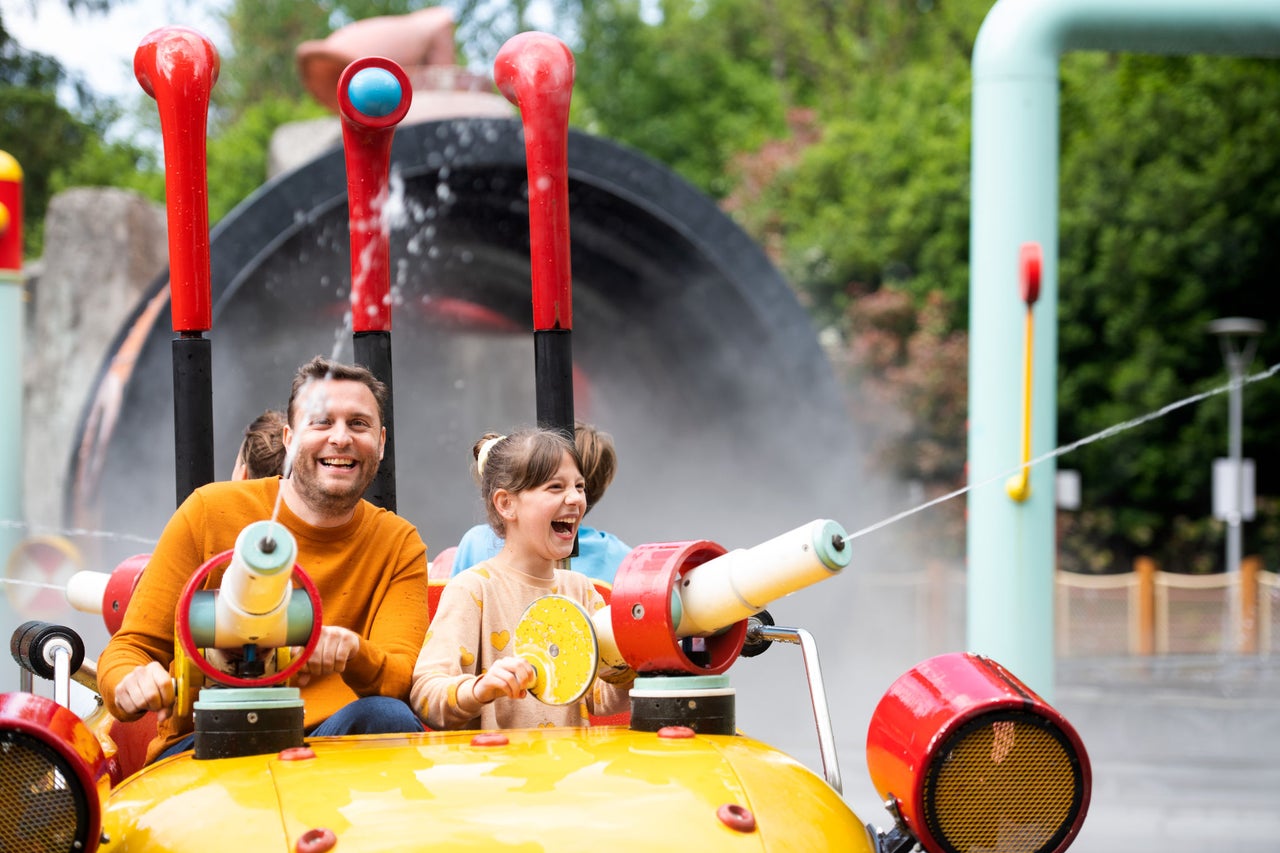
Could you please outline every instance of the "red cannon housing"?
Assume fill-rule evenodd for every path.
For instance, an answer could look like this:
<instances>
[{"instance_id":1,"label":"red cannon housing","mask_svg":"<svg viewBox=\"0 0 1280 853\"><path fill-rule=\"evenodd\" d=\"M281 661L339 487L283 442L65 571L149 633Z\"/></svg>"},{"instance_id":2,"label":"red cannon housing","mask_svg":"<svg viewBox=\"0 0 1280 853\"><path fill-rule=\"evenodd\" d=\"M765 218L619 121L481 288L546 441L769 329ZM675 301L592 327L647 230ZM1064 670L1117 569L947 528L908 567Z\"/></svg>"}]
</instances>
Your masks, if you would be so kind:
<instances>
[{"instance_id":1,"label":"red cannon housing","mask_svg":"<svg viewBox=\"0 0 1280 853\"><path fill-rule=\"evenodd\" d=\"M95 850L100 840L102 808L111 785L106 757L98 740L74 712L46 698L22 692L0 694L0 750L5 758L0 778L0 839L14 842L18 850Z\"/></svg>"},{"instance_id":2,"label":"red cannon housing","mask_svg":"<svg viewBox=\"0 0 1280 853\"><path fill-rule=\"evenodd\" d=\"M1081 739L1065 718L997 662L977 655L955 652L925 660L900 677L883 696L872 717L866 747L868 769L877 791L896 809L903 824L927 850L952 852L1014 849L1028 853L1057 853L1068 848L1082 825L1091 797L1091 767Z\"/></svg>"}]
</instances>

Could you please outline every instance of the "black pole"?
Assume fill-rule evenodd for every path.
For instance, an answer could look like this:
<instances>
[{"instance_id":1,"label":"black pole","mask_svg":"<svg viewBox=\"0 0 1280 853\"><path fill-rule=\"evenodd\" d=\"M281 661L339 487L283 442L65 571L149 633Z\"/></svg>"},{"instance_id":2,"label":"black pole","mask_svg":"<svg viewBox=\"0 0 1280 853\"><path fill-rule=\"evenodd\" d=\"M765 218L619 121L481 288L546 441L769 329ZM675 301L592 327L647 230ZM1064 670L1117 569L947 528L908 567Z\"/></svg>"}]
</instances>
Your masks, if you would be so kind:
<instances>
[{"instance_id":1,"label":"black pole","mask_svg":"<svg viewBox=\"0 0 1280 853\"><path fill-rule=\"evenodd\" d=\"M560 430L571 442L574 438L574 402L573 398L571 330L566 329L534 330L535 354L535 388L537 423L540 427Z\"/></svg>"},{"instance_id":2,"label":"black pole","mask_svg":"<svg viewBox=\"0 0 1280 853\"><path fill-rule=\"evenodd\" d=\"M214 481L214 461L211 344L200 332L185 332L172 342L174 397L175 461L176 497L178 506L197 488Z\"/></svg>"},{"instance_id":3,"label":"black pole","mask_svg":"<svg viewBox=\"0 0 1280 853\"><path fill-rule=\"evenodd\" d=\"M560 430L572 443L575 438L575 424L572 373L571 329L555 329L551 330L534 330L535 354L535 388L537 423L539 427ZM576 537L570 557L578 557L578 541Z\"/></svg>"},{"instance_id":4,"label":"black pole","mask_svg":"<svg viewBox=\"0 0 1280 853\"><path fill-rule=\"evenodd\" d=\"M391 340L389 331L354 332L353 339L353 350L356 362L368 368L388 388L384 416L387 437L383 457L376 476L365 493L365 498L374 504L395 513L397 508L395 470L394 421L394 398L392 376Z\"/></svg>"}]
</instances>

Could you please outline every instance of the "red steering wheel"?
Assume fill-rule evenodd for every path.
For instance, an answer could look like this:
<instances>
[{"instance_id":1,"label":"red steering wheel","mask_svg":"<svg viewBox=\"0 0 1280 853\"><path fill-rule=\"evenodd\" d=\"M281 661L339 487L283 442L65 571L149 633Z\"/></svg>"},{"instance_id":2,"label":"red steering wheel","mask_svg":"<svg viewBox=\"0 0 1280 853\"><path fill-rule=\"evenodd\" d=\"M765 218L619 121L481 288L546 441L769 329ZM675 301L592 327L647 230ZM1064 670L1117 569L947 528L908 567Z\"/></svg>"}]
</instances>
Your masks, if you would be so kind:
<instances>
[{"instance_id":1,"label":"red steering wheel","mask_svg":"<svg viewBox=\"0 0 1280 853\"><path fill-rule=\"evenodd\" d=\"M317 588L300 566L296 562L291 573L311 600L313 616L312 631L301 654L282 670L275 673L257 678L244 678L226 673L212 666L200 653L195 645L190 625L190 604L194 595L213 568L230 559L234 553L234 549L229 549L209 559L189 578L178 601L176 616L176 630L183 650L205 676L220 684L236 687L250 687L273 686L284 682L297 673L310 657L319 640L322 624L321 603Z\"/></svg>"}]
</instances>

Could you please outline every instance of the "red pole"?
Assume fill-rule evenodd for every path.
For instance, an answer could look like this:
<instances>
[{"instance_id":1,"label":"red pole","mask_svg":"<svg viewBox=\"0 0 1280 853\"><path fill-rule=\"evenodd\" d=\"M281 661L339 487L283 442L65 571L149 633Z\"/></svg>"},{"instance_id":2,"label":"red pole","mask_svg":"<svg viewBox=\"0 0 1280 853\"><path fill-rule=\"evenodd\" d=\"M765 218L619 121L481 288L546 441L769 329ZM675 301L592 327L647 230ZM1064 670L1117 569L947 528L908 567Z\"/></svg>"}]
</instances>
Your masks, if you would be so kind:
<instances>
[{"instance_id":1,"label":"red pole","mask_svg":"<svg viewBox=\"0 0 1280 853\"><path fill-rule=\"evenodd\" d=\"M1034 242L1027 242L1020 245L1019 256L1020 282L1020 296L1029 309L1038 301L1041 283L1043 262L1042 257L1042 250L1039 244Z\"/></svg>"},{"instance_id":2,"label":"red pole","mask_svg":"<svg viewBox=\"0 0 1280 853\"><path fill-rule=\"evenodd\" d=\"M8 153L0 149L0 273L20 273L22 268L23 212L23 172L17 160Z\"/></svg>"},{"instance_id":3,"label":"red pole","mask_svg":"<svg viewBox=\"0 0 1280 853\"><path fill-rule=\"evenodd\" d=\"M389 272L389 225L383 213L387 199L390 151L395 128L407 112L412 100L412 91L407 75L395 61L381 57L366 57L352 62L340 76L337 91L342 127L347 175L349 216L350 220L353 332L391 331L391 302Z\"/></svg>"},{"instance_id":4,"label":"red pole","mask_svg":"<svg viewBox=\"0 0 1280 853\"><path fill-rule=\"evenodd\" d=\"M173 331L208 331L211 326L211 308L206 151L206 124L211 90L219 73L219 58L212 44L205 36L189 28L174 26L155 30L143 39L135 53L134 73L142 89L156 100L161 122L164 150Z\"/></svg>"},{"instance_id":5,"label":"red pole","mask_svg":"<svg viewBox=\"0 0 1280 853\"><path fill-rule=\"evenodd\" d=\"M519 108L524 129L527 160L537 408L539 424L573 434L572 356L569 333L572 328L572 310L567 164L568 117L574 77L574 59L566 44L545 33L526 32L509 39L497 54L493 76L500 91Z\"/></svg>"},{"instance_id":6,"label":"red pole","mask_svg":"<svg viewBox=\"0 0 1280 853\"><path fill-rule=\"evenodd\" d=\"M495 82L504 95L519 108L524 129L527 159L534 322L535 330L572 329L571 282L567 177L567 127L574 75L574 59L565 43L545 33L525 32L510 39L497 54L494 69Z\"/></svg>"},{"instance_id":7,"label":"red pole","mask_svg":"<svg viewBox=\"0 0 1280 853\"><path fill-rule=\"evenodd\" d=\"M24 520L22 474L23 458L23 348L25 307L22 271L23 213L23 172L17 160L5 151L0 151L0 368L8 377L0 386L0 462L9 473L0 489L0 559L6 562L21 539L18 524ZM6 621L7 608L0 602L0 622Z\"/></svg>"},{"instance_id":8,"label":"red pole","mask_svg":"<svg viewBox=\"0 0 1280 853\"><path fill-rule=\"evenodd\" d=\"M157 101L164 145L170 265L170 298L173 330L179 336L172 342L175 420L175 473L177 500L179 504L196 488L214 480L211 344L202 334L211 328L211 300L205 131L210 93L219 71L219 58L209 39L192 29L176 26L157 29L144 38L135 52L134 72L142 88Z\"/></svg>"},{"instance_id":9,"label":"red pole","mask_svg":"<svg viewBox=\"0 0 1280 853\"><path fill-rule=\"evenodd\" d=\"M1034 321L1033 308L1039 297L1042 273L1042 250L1038 243L1028 242L1021 245L1019 255L1020 285L1020 296L1026 306L1024 330L1023 412L1022 417L1020 471L1006 483L1006 492L1015 502L1025 502L1029 496L1029 465L1031 457L1032 380L1034 333Z\"/></svg>"},{"instance_id":10,"label":"red pole","mask_svg":"<svg viewBox=\"0 0 1280 853\"><path fill-rule=\"evenodd\" d=\"M390 152L395 128L407 113L412 100L412 89L406 73L395 61L381 57L365 57L352 62L341 75L336 88L342 126L347 175L351 264L351 305L355 361L368 367L389 389L383 418L387 437L377 475L366 492L367 500L394 512L397 508L395 470L394 395L390 331L392 301L389 266L389 223L384 212L388 196Z\"/></svg>"}]
</instances>

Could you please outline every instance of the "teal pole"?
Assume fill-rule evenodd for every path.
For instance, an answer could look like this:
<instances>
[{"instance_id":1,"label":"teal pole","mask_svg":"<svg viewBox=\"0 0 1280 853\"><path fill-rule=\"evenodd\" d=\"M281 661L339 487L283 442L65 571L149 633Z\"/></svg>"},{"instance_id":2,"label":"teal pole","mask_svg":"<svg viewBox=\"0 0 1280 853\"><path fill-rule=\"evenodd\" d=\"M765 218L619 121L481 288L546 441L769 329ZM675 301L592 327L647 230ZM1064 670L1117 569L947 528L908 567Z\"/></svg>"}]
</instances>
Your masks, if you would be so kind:
<instances>
[{"instance_id":1,"label":"teal pole","mask_svg":"<svg viewBox=\"0 0 1280 853\"><path fill-rule=\"evenodd\" d=\"M1041 297L1035 312L1031 457L1035 459L1056 447L1058 157L1059 121L1058 62L1065 51L1082 49L1171 54L1202 53L1280 57L1280 4L1273 0L998 0L986 17L975 42L973 57L968 482L983 485L967 494L968 649L995 658L1051 702L1054 678L1055 463L1048 461L1032 468L1028 500L1019 503L1008 496L1003 483L1020 465L1024 305L1019 292L1019 248L1026 241L1043 247Z\"/></svg>"}]
</instances>

